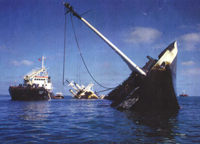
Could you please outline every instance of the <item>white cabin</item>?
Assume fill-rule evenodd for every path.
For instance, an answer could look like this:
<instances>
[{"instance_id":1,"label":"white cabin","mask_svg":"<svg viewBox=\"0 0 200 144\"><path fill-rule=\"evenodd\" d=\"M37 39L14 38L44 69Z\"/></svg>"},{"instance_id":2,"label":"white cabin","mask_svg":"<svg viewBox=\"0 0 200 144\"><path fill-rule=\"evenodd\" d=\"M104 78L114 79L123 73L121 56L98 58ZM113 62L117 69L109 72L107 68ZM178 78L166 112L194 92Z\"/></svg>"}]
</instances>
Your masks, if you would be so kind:
<instances>
[{"instance_id":1,"label":"white cabin","mask_svg":"<svg viewBox=\"0 0 200 144\"><path fill-rule=\"evenodd\" d=\"M46 89L50 92L52 92L53 88L52 86L51 79L48 75L48 73L46 69L45 70L44 61L45 57L43 55L42 58L42 68L40 69L31 71L30 73L24 76L24 85L31 85L33 87L44 87Z\"/></svg>"}]
</instances>

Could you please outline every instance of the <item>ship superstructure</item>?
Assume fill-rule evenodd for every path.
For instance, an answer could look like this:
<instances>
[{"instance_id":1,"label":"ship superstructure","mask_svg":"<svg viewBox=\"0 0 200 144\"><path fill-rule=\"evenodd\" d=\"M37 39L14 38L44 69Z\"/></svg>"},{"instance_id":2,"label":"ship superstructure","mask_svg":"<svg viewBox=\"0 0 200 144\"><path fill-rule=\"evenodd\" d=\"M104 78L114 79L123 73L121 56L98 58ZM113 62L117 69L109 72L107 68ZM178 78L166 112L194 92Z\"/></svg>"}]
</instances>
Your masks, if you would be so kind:
<instances>
[{"instance_id":1,"label":"ship superstructure","mask_svg":"<svg viewBox=\"0 0 200 144\"><path fill-rule=\"evenodd\" d=\"M33 87L43 87L50 92L52 92L53 87L52 86L51 79L48 75L48 73L44 65L44 62L45 58L46 57L42 56L42 65L41 69L36 70L32 70L31 72L24 76L24 85L29 85Z\"/></svg>"}]
</instances>

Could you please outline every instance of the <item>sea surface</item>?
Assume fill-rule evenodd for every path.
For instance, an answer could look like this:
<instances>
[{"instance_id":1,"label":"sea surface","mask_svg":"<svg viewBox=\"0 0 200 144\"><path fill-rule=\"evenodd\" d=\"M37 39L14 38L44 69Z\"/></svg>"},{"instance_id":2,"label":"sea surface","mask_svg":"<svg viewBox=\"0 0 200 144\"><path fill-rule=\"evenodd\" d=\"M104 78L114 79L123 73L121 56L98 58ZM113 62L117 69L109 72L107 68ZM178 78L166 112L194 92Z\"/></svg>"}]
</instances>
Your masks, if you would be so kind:
<instances>
[{"instance_id":1,"label":"sea surface","mask_svg":"<svg viewBox=\"0 0 200 144\"><path fill-rule=\"evenodd\" d=\"M41 144L50 143L56 143L63 144L61 143L77 144L81 143L88 144L109 144L150 143L200 143L200 97L179 97L178 100L181 108L178 114L168 118L152 117L147 117L139 116L136 114L128 112L122 112L110 107L110 101L106 100L78 100L66 96L65 99L58 100L29 102L23 101L12 101L9 95L0 95L0 143L4 144L43 143Z\"/></svg>"}]
</instances>

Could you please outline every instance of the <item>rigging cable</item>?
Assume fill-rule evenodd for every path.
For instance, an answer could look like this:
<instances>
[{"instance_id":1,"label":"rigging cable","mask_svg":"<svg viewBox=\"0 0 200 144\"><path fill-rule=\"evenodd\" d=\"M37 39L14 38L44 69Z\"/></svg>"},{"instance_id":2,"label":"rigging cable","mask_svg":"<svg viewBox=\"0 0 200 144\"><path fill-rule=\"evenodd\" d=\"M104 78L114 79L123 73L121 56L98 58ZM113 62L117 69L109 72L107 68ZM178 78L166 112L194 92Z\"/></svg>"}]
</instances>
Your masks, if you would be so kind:
<instances>
[{"instance_id":1,"label":"rigging cable","mask_svg":"<svg viewBox=\"0 0 200 144\"><path fill-rule=\"evenodd\" d=\"M65 58L66 44L66 30L67 20L67 16L65 13L65 19L64 32L64 49L63 62L63 86L65 83L64 79L65 71Z\"/></svg>"},{"instance_id":2,"label":"rigging cable","mask_svg":"<svg viewBox=\"0 0 200 144\"><path fill-rule=\"evenodd\" d=\"M77 47L79 51L80 56L86 69L91 78L95 81L94 82L103 88L107 89L103 91L114 89L116 87L111 88L104 86L97 81L93 76L89 70L84 59L79 45L75 30L73 20L71 13L70 14L72 26L72 28L74 35L77 46Z\"/></svg>"}]
</instances>

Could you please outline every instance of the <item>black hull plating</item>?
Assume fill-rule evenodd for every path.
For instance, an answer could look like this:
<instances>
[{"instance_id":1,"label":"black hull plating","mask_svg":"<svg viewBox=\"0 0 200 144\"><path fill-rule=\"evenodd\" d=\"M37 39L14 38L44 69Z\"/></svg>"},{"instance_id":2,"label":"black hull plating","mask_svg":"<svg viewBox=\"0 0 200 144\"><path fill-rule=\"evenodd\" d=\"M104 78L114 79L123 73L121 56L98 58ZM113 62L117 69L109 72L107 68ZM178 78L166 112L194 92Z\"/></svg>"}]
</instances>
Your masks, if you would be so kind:
<instances>
[{"instance_id":1,"label":"black hull plating","mask_svg":"<svg viewBox=\"0 0 200 144\"><path fill-rule=\"evenodd\" d=\"M44 100L49 100L50 96L50 93L45 89L41 87L37 88L29 87L24 87L16 86L18 87L10 86L9 88L9 92L12 99L13 100L18 100L29 101Z\"/></svg>"},{"instance_id":2,"label":"black hull plating","mask_svg":"<svg viewBox=\"0 0 200 144\"><path fill-rule=\"evenodd\" d=\"M176 78L176 55L171 63L166 63L163 65L154 65L147 74L147 76L144 76L134 72L120 85L110 92L107 97L104 98L108 99L113 101L112 102L111 106L115 107L120 110L132 110L132 111L148 113L150 112L161 113L177 113L180 107L179 106L176 96L176 82L175 84ZM164 54L167 50L172 51L174 47L174 43L173 43L167 47L160 55L159 58ZM143 68L145 69L146 65Z\"/></svg>"},{"instance_id":3,"label":"black hull plating","mask_svg":"<svg viewBox=\"0 0 200 144\"><path fill-rule=\"evenodd\" d=\"M165 66L167 67L164 69L155 69L150 72L147 77L142 76L137 74L133 72L128 79L123 82L123 84L118 86L117 88L110 92L106 98L112 100L112 102L111 106L115 107L120 110L132 110L138 112L144 112L142 113L149 112L174 113L178 112L179 108L179 105L176 97L176 93L174 89L173 81L173 77L169 66Z\"/></svg>"}]
</instances>

